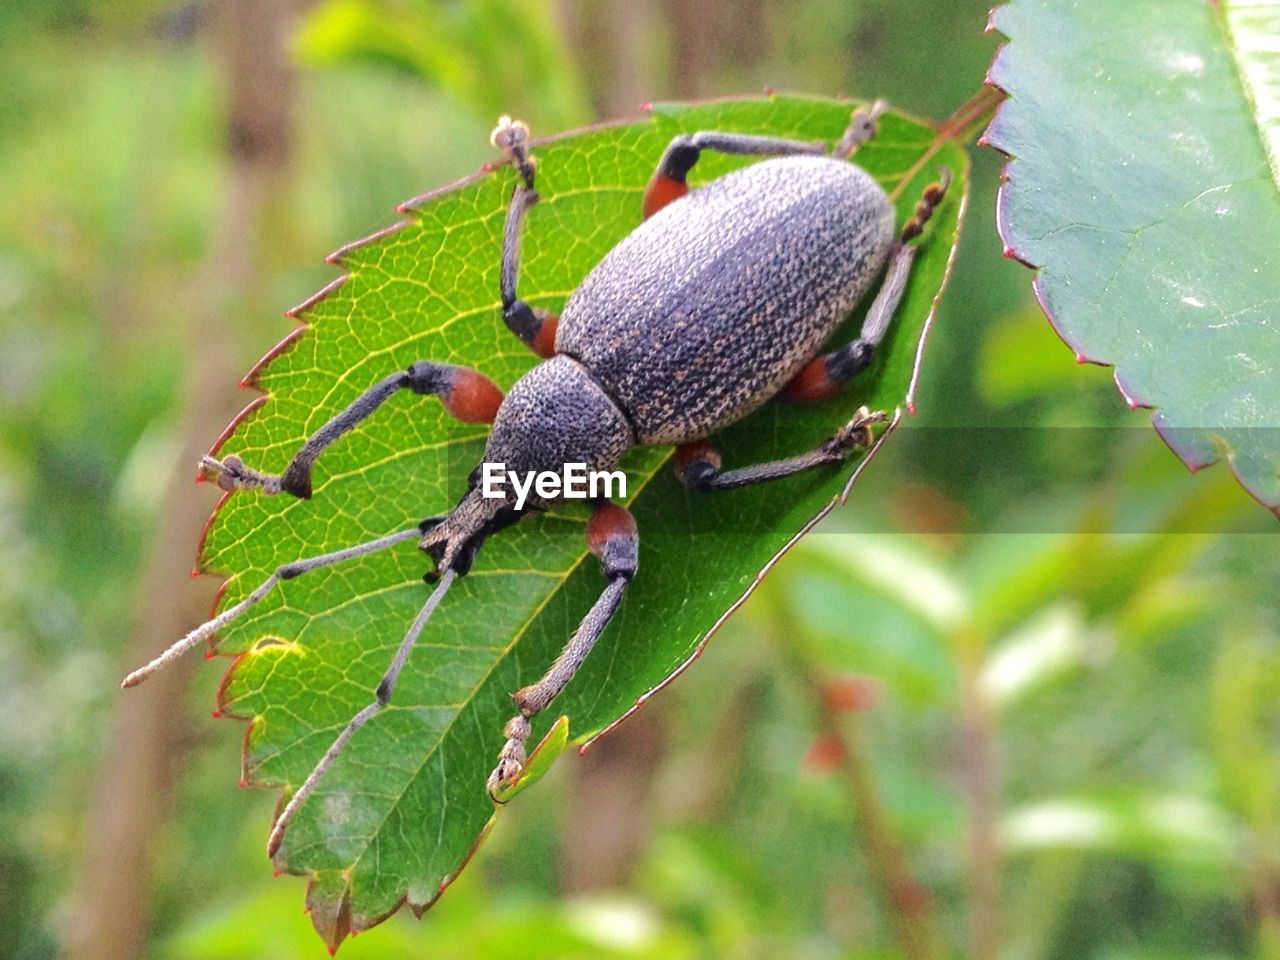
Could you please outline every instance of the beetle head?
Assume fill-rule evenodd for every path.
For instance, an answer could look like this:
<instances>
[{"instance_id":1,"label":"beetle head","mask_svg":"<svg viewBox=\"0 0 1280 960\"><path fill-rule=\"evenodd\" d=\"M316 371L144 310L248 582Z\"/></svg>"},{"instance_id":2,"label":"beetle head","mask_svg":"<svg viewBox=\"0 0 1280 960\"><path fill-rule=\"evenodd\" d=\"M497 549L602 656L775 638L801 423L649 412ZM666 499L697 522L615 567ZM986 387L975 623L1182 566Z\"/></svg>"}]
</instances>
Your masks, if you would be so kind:
<instances>
[{"instance_id":1,"label":"beetle head","mask_svg":"<svg viewBox=\"0 0 1280 960\"><path fill-rule=\"evenodd\" d=\"M424 535L418 546L436 562L436 570L426 576L427 581L434 581L441 573L451 569L464 576L470 569L477 551L489 535L518 521L527 511L517 510L509 500L483 497L478 489L472 486L447 516L426 521L423 525Z\"/></svg>"}]
</instances>

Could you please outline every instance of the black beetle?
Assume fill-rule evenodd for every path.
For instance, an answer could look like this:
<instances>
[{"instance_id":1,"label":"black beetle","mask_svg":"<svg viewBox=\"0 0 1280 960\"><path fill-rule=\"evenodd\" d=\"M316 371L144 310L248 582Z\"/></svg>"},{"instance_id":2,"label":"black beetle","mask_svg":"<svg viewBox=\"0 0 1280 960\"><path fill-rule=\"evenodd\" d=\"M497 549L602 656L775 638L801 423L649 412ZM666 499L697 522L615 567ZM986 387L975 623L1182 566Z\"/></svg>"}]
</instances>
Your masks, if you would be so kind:
<instances>
[{"instance_id":1,"label":"black beetle","mask_svg":"<svg viewBox=\"0 0 1280 960\"><path fill-rule=\"evenodd\" d=\"M281 476L259 473L237 457L203 458L202 468L226 490L246 488L310 498L312 464L322 451L402 388L439 396L449 413L467 422L493 423L483 460L523 475L583 463L590 471L609 471L636 444L676 444L678 476L693 490L711 491L776 479L836 461L872 442L872 425L885 417L861 408L849 423L815 450L785 459L727 471L707 438L780 394L797 401L825 400L868 364L903 294L916 249L910 245L946 193L949 172L928 188L907 225L895 234L893 205L873 178L847 158L875 133L880 104L857 112L830 156L822 144L714 131L677 136L667 148L644 195L644 222L606 255L572 295L560 316L531 307L516 295L521 225L535 202L535 168L525 124L502 117L491 141L511 159L519 173L504 228L500 284L505 322L543 361L517 381L506 398L490 379L469 368L422 360L376 384L308 439ZM437 566L425 579L439 583L415 619L369 704L352 719L278 816L268 847L274 855L290 818L355 731L388 702L411 649L455 577L467 573L484 539L532 511L546 510L561 498L534 494L519 506L510 492L484 497L478 466L462 499L450 513L367 543L281 566L248 597L196 629L122 683L131 687L242 613L283 580L416 537ZM627 509L600 499L585 530L589 547L601 560L607 586L544 678L512 695L519 713L503 728L507 740L487 784L491 794L519 777L533 718L566 686L617 609L637 566L637 527ZM686 178L704 148L739 155L772 156L688 192ZM856 340L823 356L819 351L881 273L885 276Z\"/></svg>"}]
</instances>

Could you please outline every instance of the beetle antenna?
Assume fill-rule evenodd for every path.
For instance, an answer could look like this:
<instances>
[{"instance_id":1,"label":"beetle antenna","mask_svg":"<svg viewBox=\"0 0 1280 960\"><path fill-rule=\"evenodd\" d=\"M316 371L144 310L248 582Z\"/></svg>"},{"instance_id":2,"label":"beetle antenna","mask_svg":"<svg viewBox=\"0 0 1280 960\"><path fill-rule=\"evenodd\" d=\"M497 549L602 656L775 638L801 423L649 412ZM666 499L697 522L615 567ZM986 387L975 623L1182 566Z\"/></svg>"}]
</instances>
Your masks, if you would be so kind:
<instances>
[{"instance_id":1,"label":"beetle antenna","mask_svg":"<svg viewBox=\"0 0 1280 960\"><path fill-rule=\"evenodd\" d=\"M122 682L122 688L130 688L139 684L153 673L180 657L193 647L206 640L264 598L279 582L291 579L309 571L375 552L421 535L437 518L433 518L414 527L346 548L279 566L268 578L245 598L189 632L150 662L129 674Z\"/></svg>"},{"instance_id":2,"label":"beetle antenna","mask_svg":"<svg viewBox=\"0 0 1280 960\"><path fill-rule=\"evenodd\" d=\"M338 736L282 810L271 831L267 848L268 856L274 858L283 840L285 832L295 813L314 789L320 779L345 747L353 735L389 702L396 682L416 642L436 609L456 578L457 572L451 568L444 571L438 584L410 626L395 655L390 666L377 686L374 701L354 716Z\"/></svg>"}]
</instances>

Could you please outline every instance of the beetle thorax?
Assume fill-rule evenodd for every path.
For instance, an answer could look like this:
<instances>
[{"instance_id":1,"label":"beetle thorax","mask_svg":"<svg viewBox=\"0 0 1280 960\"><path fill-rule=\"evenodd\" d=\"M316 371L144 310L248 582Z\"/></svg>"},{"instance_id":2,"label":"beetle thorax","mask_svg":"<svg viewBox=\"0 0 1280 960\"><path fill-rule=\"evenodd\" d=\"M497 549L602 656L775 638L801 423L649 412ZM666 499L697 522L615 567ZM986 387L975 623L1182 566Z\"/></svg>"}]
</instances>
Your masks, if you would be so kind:
<instances>
[{"instance_id":1,"label":"beetle thorax","mask_svg":"<svg viewBox=\"0 0 1280 960\"><path fill-rule=\"evenodd\" d=\"M635 441L628 418L589 373L571 356L558 355L538 365L514 385L498 411L485 453L485 463L504 464L506 470L521 473L563 471L566 464L584 464L589 471L612 470ZM534 498L533 507L544 508L556 501Z\"/></svg>"}]
</instances>

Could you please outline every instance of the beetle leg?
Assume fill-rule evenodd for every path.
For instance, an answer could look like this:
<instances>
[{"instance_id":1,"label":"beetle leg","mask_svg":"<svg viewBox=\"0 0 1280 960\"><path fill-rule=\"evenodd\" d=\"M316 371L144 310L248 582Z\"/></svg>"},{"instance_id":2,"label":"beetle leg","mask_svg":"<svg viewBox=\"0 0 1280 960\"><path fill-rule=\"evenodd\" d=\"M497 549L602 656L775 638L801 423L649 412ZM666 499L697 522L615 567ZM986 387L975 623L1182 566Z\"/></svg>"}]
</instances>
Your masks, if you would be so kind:
<instances>
[{"instance_id":1,"label":"beetle leg","mask_svg":"<svg viewBox=\"0 0 1280 960\"><path fill-rule=\"evenodd\" d=\"M536 162L529 152L529 128L523 121L513 119L505 115L499 118L497 125L490 135L490 144L510 157L518 172L530 190L533 189L536 170Z\"/></svg>"},{"instance_id":2,"label":"beetle leg","mask_svg":"<svg viewBox=\"0 0 1280 960\"><path fill-rule=\"evenodd\" d=\"M821 155L825 149L825 143L793 140L768 136L708 131L700 131L693 134L679 134L669 143L645 192L643 204L643 214L646 219L688 191L687 175L699 159L702 150L707 149L731 155L791 155L804 154Z\"/></svg>"},{"instance_id":3,"label":"beetle leg","mask_svg":"<svg viewBox=\"0 0 1280 960\"><path fill-rule=\"evenodd\" d=\"M892 249L882 286L866 315L860 334L855 340L806 364L782 391L784 399L799 402L815 402L827 399L838 393L842 386L868 366L891 321L904 292L916 251L915 247L896 241Z\"/></svg>"},{"instance_id":4,"label":"beetle leg","mask_svg":"<svg viewBox=\"0 0 1280 960\"><path fill-rule=\"evenodd\" d=\"M814 402L827 399L835 395L843 385L868 366L901 301L917 249L907 242L918 236L945 195L951 179L950 171L944 167L937 182L926 188L913 216L904 227L899 238L892 247L882 286L866 315L859 337L842 347L812 360L784 388L782 396L789 400L800 402Z\"/></svg>"},{"instance_id":5,"label":"beetle leg","mask_svg":"<svg viewBox=\"0 0 1280 960\"><path fill-rule=\"evenodd\" d=\"M676 471L681 482L692 489L702 492L729 489L778 479L842 460L853 450L869 447L874 438L872 425L885 420L884 412L872 412L864 407L859 409L854 418L834 435L814 450L794 457L767 462L729 471L722 471L720 453L706 441L700 441L679 446L676 457Z\"/></svg>"},{"instance_id":6,"label":"beetle leg","mask_svg":"<svg viewBox=\"0 0 1280 960\"><path fill-rule=\"evenodd\" d=\"M416 526L363 543L281 565L245 598L194 629L147 664L129 674L120 685L125 688L135 686L157 671L238 618L251 607L267 596L280 582L290 580L310 571L366 555L421 536L443 517L426 519Z\"/></svg>"},{"instance_id":7,"label":"beetle leg","mask_svg":"<svg viewBox=\"0 0 1280 960\"><path fill-rule=\"evenodd\" d=\"M834 157L847 160L862 145L874 137L878 131L878 119L887 108L884 100L876 100L868 110L858 109L851 114L850 123L832 151Z\"/></svg>"},{"instance_id":8,"label":"beetle leg","mask_svg":"<svg viewBox=\"0 0 1280 960\"><path fill-rule=\"evenodd\" d=\"M537 203L539 198L535 190L536 163L528 149L529 132L525 123L503 116L491 136L491 143L510 158L523 180L513 191L504 225L500 280L504 322L536 354L545 358L553 355L558 316L542 308L532 307L517 296L517 284L522 226L527 210Z\"/></svg>"},{"instance_id":9,"label":"beetle leg","mask_svg":"<svg viewBox=\"0 0 1280 960\"><path fill-rule=\"evenodd\" d=\"M903 243L908 242L921 234L923 228L945 196L952 177L950 169L944 166L939 170L939 179L925 189L913 215L904 226L900 237Z\"/></svg>"},{"instance_id":10,"label":"beetle leg","mask_svg":"<svg viewBox=\"0 0 1280 960\"><path fill-rule=\"evenodd\" d=\"M430 618L457 576L455 569L446 571L410 626L389 667L376 688L373 701L355 715L338 735L332 744L282 810L273 826L268 842L268 857L274 857L282 841L286 830L296 812L355 733L390 702L398 677L402 671L414 646Z\"/></svg>"},{"instance_id":11,"label":"beetle leg","mask_svg":"<svg viewBox=\"0 0 1280 960\"><path fill-rule=\"evenodd\" d=\"M207 456L201 459L202 476L216 481L223 490L259 488L268 495L283 491L308 500L312 495L311 467L324 449L371 414L392 395L404 387L422 395L437 394L448 412L461 421L468 423L491 423L503 398L501 390L487 377L472 368L420 360L403 371L385 378L363 393L345 409L332 418L307 440L281 475L264 474L245 465L239 456L231 455L220 460Z\"/></svg>"},{"instance_id":12,"label":"beetle leg","mask_svg":"<svg viewBox=\"0 0 1280 960\"><path fill-rule=\"evenodd\" d=\"M532 307L517 295L517 280L519 265L521 228L527 210L538 201L538 194L529 186L523 183L516 186L512 195L505 223L500 278L504 322L535 353L544 358L554 355L558 315L542 308Z\"/></svg>"},{"instance_id":13,"label":"beetle leg","mask_svg":"<svg viewBox=\"0 0 1280 960\"><path fill-rule=\"evenodd\" d=\"M606 501L598 504L587 526L586 535L588 546L600 560L607 583L600 596L553 664L539 681L516 692L513 697L519 712L505 726L504 733L507 739L500 752L498 762L487 781L488 792L496 801L499 788L514 781L522 771L526 757L526 744L531 732L531 719L557 696L577 671L616 611L637 568L638 552L638 535L634 519L627 509Z\"/></svg>"}]
</instances>

